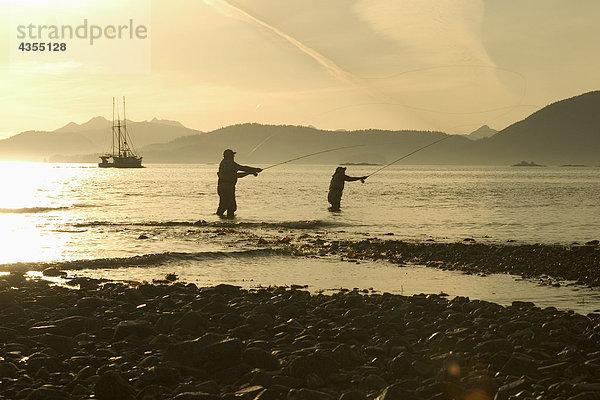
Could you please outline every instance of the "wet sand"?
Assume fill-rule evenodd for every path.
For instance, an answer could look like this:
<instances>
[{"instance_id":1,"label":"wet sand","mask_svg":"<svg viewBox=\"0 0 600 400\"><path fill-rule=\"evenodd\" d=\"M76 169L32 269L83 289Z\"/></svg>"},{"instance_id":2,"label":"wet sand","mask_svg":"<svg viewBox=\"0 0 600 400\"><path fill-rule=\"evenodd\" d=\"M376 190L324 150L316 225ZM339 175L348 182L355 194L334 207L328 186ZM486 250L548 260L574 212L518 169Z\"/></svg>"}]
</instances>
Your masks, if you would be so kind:
<instances>
[{"instance_id":1,"label":"wet sand","mask_svg":"<svg viewBox=\"0 0 600 400\"><path fill-rule=\"evenodd\" d=\"M15 273L0 278L0 398L13 399L111 399L342 399L507 399L511 398L596 399L600 394L600 314L581 315L549 308L541 309L520 301L506 307L491 303L458 297L450 300L438 295L405 296L344 291L331 295L315 294L293 288L266 288L247 290L228 285L200 288L192 284L176 283L127 285L79 278L72 282L78 289L51 286L43 280L25 280L21 274Z\"/></svg>"}]
</instances>

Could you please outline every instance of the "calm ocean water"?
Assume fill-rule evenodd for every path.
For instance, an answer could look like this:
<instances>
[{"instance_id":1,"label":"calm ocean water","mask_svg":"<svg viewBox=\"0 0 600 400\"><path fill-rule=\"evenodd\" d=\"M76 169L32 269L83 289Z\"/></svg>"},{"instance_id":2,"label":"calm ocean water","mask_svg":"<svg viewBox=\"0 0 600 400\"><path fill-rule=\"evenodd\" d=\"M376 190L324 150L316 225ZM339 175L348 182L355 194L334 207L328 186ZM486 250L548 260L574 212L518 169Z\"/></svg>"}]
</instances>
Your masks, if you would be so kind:
<instances>
[{"instance_id":1,"label":"calm ocean water","mask_svg":"<svg viewBox=\"0 0 600 400\"><path fill-rule=\"evenodd\" d=\"M241 264L267 267L275 263L287 262L247 246L248 236L297 234L301 232L356 239L366 236L421 241L431 238L437 241L455 241L470 237L479 241L502 242L509 240L528 243L569 243L600 239L600 168L571 168L559 167L537 168L431 166L394 166L374 175L363 184L356 182L347 183L339 214L327 211L327 187L335 166L285 165L267 170L257 177L249 176L237 182L238 215L233 222L220 220L214 213L218 200L216 192L216 165L151 165L139 170L98 169L94 164L48 164L0 163L0 184L3 190L0 200L0 262L6 271L18 263L61 262L71 260L95 260L85 264L96 269L131 264L173 268L183 265L188 269L209 265ZM349 166L348 175L364 175L376 170L377 166ZM199 220L207 221L204 232L191 224ZM256 283L275 284L267 279ZM339 286L333 281L322 286ZM138 239L140 235L148 236L147 240Z\"/></svg>"}]
</instances>

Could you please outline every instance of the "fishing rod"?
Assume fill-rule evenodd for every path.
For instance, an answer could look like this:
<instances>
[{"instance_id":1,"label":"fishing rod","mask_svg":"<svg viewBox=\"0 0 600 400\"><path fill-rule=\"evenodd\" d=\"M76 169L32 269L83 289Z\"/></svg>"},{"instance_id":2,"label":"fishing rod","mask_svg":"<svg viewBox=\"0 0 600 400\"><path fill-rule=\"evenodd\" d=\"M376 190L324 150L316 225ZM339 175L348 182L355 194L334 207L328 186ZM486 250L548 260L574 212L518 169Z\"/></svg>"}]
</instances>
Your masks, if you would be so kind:
<instances>
[{"instance_id":1,"label":"fishing rod","mask_svg":"<svg viewBox=\"0 0 600 400\"><path fill-rule=\"evenodd\" d=\"M263 171L274 167L294 161L313 156L325 153L344 149L366 146L365 144L357 144L359 145L354 145L346 146L330 149L325 150L294 158L275 164L266 167L262 169Z\"/></svg>"},{"instance_id":2,"label":"fishing rod","mask_svg":"<svg viewBox=\"0 0 600 400\"><path fill-rule=\"evenodd\" d=\"M366 178L365 179L371 176L392 165L424 149L434 145L438 143L451 137L452 136L448 135L443 138L436 141L427 145L417 149L387 164L366 176Z\"/></svg>"}]
</instances>

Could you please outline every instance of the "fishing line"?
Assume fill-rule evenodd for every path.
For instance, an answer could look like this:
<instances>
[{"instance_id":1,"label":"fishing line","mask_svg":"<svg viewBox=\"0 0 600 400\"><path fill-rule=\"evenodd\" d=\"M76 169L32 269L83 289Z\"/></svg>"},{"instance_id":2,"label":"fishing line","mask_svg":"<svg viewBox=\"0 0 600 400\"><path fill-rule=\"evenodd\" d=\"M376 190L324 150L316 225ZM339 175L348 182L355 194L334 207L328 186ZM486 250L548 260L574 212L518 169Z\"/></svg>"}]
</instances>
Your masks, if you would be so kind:
<instances>
[{"instance_id":1,"label":"fishing line","mask_svg":"<svg viewBox=\"0 0 600 400\"><path fill-rule=\"evenodd\" d=\"M427 145L417 149L401 157L382 167L371 173L366 176L367 178L394 164L401 160L406 158L424 149L434 145L438 143L451 137L453 135L448 135L443 138L436 141Z\"/></svg>"},{"instance_id":2,"label":"fishing line","mask_svg":"<svg viewBox=\"0 0 600 400\"><path fill-rule=\"evenodd\" d=\"M367 146L364 144L357 144L359 145L354 145L346 146L330 149L325 150L294 158L275 164L266 167L262 169L263 171L274 167L294 161L313 156L329 152L345 149L358 147Z\"/></svg>"}]
</instances>

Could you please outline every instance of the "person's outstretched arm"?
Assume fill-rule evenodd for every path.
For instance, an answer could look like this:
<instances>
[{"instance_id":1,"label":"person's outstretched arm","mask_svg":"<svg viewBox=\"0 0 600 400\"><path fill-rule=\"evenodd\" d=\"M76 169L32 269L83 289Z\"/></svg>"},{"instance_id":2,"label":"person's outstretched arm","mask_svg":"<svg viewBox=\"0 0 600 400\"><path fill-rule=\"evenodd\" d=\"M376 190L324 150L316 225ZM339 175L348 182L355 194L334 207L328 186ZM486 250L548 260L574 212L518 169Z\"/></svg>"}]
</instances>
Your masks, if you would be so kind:
<instances>
[{"instance_id":1,"label":"person's outstretched arm","mask_svg":"<svg viewBox=\"0 0 600 400\"><path fill-rule=\"evenodd\" d=\"M257 176L258 174L258 172L238 172L237 174L237 178L242 178L246 176L251 175Z\"/></svg>"},{"instance_id":2,"label":"person's outstretched arm","mask_svg":"<svg viewBox=\"0 0 600 400\"><path fill-rule=\"evenodd\" d=\"M238 171L242 171L247 174L243 175L244 176L245 176L249 174L256 174L262 171L262 169L260 168L253 167L241 165L238 165ZM240 177L239 174L238 177Z\"/></svg>"},{"instance_id":3,"label":"person's outstretched arm","mask_svg":"<svg viewBox=\"0 0 600 400\"><path fill-rule=\"evenodd\" d=\"M357 181L359 180L364 183L364 180L368 178L368 176L354 177L352 177L345 175L345 181L351 182L353 181Z\"/></svg>"}]
</instances>

